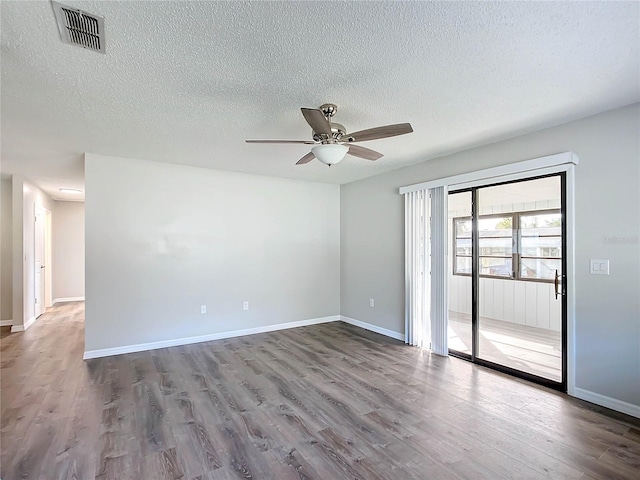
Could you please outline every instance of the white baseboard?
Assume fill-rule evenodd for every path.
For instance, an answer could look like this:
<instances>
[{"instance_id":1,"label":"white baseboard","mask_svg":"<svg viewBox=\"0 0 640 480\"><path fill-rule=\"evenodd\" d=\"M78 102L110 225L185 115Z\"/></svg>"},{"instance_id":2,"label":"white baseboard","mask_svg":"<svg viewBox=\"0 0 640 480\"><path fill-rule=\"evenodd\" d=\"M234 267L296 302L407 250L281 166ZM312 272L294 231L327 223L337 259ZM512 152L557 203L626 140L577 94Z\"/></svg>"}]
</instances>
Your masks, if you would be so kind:
<instances>
[{"instance_id":1,"label":"white baseboard","mask_svg":"<svg viewBox=\"0 0 640 480\"><path fill-rule=\"evenodd\" d=\"M67 297L57 298L53 299L53 306L57 303L71 302L80 301L84 301L85 297L83 296L81 297Z\"/></svg>"},{"instance_id":2,"label":"white baseboard","mask_svg":"<svg viewBox=\"0 0 640 480\"><path fill-rule=\"evenodd\" d=\"M580 399L629 415L640 419L640 406L629 403L590 391L579 388L574 388L574 396Z\"/></svg>"},{"instance_id":3,"label":"white baseboard","mask_svg":"<svg viewBox=\"0 0 640 480\"><path fill-rule=\"evenodd\" d=\"M11 333L22 332L26 331L36 320L36 317L31 317L30 319L26 321L23 325L12 325L11 332Z\"/></svg>"},{"instance_id":4,"label":"white baseboard","mask_svg":"<svg viewBox=\"0 0 640 480\"><path fill-rule=\"evenodd\" d=\"M36 317L32 317L26 322L25 322L24 326L24 330L26 330L36 321Z\"/></svg>"},{"instance_id":5,"label":"white baseboard","mask_svg":"<svg viewBox=\"0 0 640 480\"><path fill-rule=\"evenodd\" d=\"M85 351L83 358L84 360L122 354L151 350L191 344L236 337L255 334L306 326L331 322L341 320L339 315L330 316L286 323L226 332L169 340L104 349Z\"/></svg>"},{"instance_id":6,"label":"white baseboard","mask_svg":"<svg viewBox=\"0 0 640 480\"><path fill-rule=\"evenodd\" d=\"M12 319L8 319L6 320L0 320L0 327L7 326L13 326L13 321Z\"/></svg>"},{"instance_id":7,"label":"white baseboard","mask_svg":"<svg viewBox=\"0 0 640 480\"><path fill-rule=\"evenodd\" d=\"M371 324L367 323L344 316L340 316L340 320L346 323L366 329L404 342L404 334L387 329Z\"/></svg>"}]
</instances>

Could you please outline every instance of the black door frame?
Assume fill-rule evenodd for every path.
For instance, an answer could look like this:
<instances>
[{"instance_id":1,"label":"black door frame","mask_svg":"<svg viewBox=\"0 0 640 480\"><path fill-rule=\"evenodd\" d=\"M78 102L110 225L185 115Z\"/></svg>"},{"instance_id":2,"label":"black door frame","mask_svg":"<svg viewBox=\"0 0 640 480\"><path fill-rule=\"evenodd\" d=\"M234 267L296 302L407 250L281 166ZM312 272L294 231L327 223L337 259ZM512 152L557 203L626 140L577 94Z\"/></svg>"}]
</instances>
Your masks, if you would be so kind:
<instances>
[{"instance_id":1,"label":"black door frame","mask_svg":"<svg viewBox=\"0 0 640 480\"><path fill-rule=\"evenodd\" d=\"M449 355L475 363L512 376L520 378L566 393L567 389L567 257L566 176L566 171L555 173L535 176L514 180L485 184L458 190L453 190L448 193L453 194L471 192L472 246L472 306L471 310L472 324L472 343L471 354L449 349ZM560 177L561 185L561 202L562 260L561 305L562 329L561 335L562 341L562 380L559 382L477 357L479 349L479 258L478 201L478 189L521 182L556 176Z\"/></svg>"}]
</instances>

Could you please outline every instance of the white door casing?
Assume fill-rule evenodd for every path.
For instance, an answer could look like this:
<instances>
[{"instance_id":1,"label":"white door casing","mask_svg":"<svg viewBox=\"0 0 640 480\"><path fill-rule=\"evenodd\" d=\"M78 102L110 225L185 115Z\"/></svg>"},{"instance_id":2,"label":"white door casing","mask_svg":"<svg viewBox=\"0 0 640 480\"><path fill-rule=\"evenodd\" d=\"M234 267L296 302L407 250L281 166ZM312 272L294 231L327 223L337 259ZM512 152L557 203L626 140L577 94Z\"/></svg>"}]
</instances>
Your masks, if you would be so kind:
<instances>
[{"instance_id":1,"label":"white door casing","mask_svg":"<svg viewBox=\"0 0 640 480\"><path fill-rule=\"evenodd\" d=\"M35 318L39 317L44 311L45 277L44 270L47 266L44 264L45 252L45 225L46 215L44 209L36 205L35 212L34 243L34 277L35 281L34 290Z\"/></svg>"}]
</instances>

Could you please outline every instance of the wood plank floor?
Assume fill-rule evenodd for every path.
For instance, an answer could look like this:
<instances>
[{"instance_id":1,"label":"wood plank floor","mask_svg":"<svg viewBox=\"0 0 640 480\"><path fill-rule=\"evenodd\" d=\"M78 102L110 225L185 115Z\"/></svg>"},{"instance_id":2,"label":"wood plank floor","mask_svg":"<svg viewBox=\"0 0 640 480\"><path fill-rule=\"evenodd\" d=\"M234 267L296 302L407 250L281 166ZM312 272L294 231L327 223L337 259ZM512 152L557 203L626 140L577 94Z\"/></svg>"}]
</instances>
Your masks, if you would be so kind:
<instances>
[{"instance_id":1,"label":"wood plank floor","mask_svg":"<svg viewBox=\"0 0 640 480\"><path fill-rule=\"evenodd\" d=\"M437 357L382 336L340 322L219 341L93 360L83 362L83 303L76 303L53 307L24 334L8 334L3 328L1 341L1 479L133 479L137 480L250 478L255 479L558 479L607 480L640 478L640 427L635 419L599 409L587 403L510 378L457 359Z\"/></svg>"}]
</instances>

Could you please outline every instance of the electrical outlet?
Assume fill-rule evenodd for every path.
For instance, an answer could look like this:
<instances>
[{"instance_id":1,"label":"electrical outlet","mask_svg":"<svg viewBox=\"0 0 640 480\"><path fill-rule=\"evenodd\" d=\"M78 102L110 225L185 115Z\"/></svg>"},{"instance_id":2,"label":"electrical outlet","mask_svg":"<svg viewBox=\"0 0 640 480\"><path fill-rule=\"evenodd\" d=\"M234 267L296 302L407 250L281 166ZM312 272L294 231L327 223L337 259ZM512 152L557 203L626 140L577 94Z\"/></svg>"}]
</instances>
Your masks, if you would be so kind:
<instances>
[{"instance_id":1,"label":"electrical outlet","mask_svg":"<svg viewBox=\"0 0 640 480\"><path fill-rule=\"evenodd\" d=\"M206 314L207 309L206 305L201 305L201 314Z\"/></svg>"},{"instance_id":2,"label":"electrical outlet","mask_svg":"<svg viewBox=\"0 0 640 480\"><path fill-rule=\"evenodd\" d=\"M243 304L243 310L249 310L249 303L248 301L244 301Z\"/></svg>"},{"instance_id":3,"label":"electrical outlet","mask_svg":"<svg viewBox=\"0 0 640 480\"><path fill-rule=\"evenodd\" d=\"M374 300L373 298L370 298L369 304L371 308L374 308L375 305Z\"/></svg>"}]
</instances>

